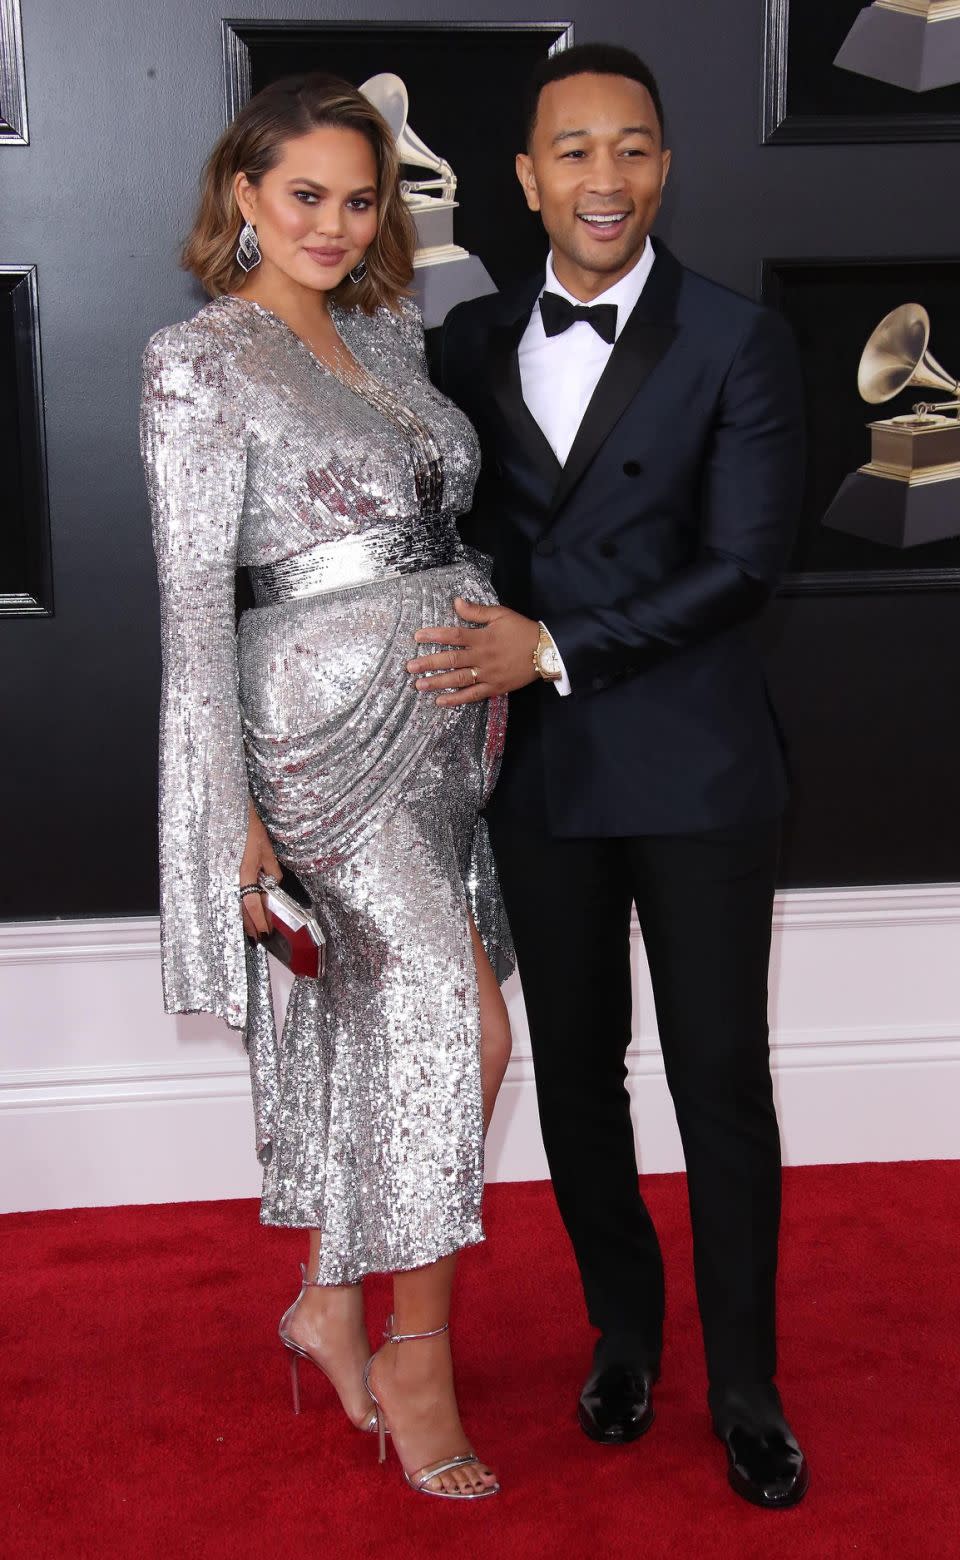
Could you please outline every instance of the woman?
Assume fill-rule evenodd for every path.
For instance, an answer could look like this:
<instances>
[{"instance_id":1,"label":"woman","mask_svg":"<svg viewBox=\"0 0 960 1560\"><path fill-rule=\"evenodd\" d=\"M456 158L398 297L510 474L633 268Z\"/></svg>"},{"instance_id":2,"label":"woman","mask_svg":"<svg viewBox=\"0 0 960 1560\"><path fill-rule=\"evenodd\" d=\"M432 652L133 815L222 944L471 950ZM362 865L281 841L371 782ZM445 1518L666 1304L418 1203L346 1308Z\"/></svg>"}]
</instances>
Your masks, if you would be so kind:
<instances>
[{"instance_id":1,"label":"woman","mask_svg":"<svg viewBox=\"0 0 960 1560\"><path fill-rule=\"evenodd\" d=\"M405 668L418 627L456 621L452 599L493 600L482 561L459 544L453 517L470 506L479 457L472 427L428 382L419 313L403 293L412 275L413 237L389 127L357 91L336 79L311 75L270 85L243 109L211 153L184 261L214 299L192 319L157 333L146 348L142 432L160 580L164 658L161 776L162 923L166 1009L215 1012L245 1031L253 1073L258 1152L265 1165L262 1222L311 1230L301 1293L280 1324L294 1376L303 1357L327 1374L354 1425L390 1431L409 1483L419 1491L461 1499L495 1494L500 1485L466 1440L456 1405L447 1330L456 1251L481 1239L482 1140L509 1054L509 1028L499 986L512 961L480 810L494 780L503 738L504 702L445 708L417 693ZM329 941L327 977L294 981L280 1047L274 1037L258 876L290 867L307 890ZM370 1270L393 1273L394 1310L384 1344L369 1362L361 1280ZM236 567L248 568L256 604L234 629Z\"/></svg>"}]
</instances>

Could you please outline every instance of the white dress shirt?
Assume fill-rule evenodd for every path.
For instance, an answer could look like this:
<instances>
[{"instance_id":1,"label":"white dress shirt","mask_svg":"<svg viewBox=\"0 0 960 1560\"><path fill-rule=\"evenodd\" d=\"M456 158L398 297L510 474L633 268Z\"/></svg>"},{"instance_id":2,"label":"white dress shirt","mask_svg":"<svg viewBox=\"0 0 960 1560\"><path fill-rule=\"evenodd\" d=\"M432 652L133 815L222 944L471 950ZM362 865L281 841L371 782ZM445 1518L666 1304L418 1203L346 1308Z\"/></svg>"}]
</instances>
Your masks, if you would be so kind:
<instances>
[{"instance_id":1,"label":"white dress shirt","mask_svg":"<svg viewBox=\"0 0 960 1560\"><path fill-rule=\"evenodd\" d=\"M585 412L613 350L588 321L579 320L558 336L547 337L542 323L538 299L518 348L521 387L524 401L563 466L568 457ZM641 255L630 272L589 303L614 304L617 308L616 338L620 335L644 289L654 264L655 253L648 237ZM584 302L570 294L555 277L552 252L547 261L544 291L554 292L578 307ZM555 686L562 697L572 692L566 670ZM557 647L562 660L562 646Z\"/></svg>"}]
</instances>

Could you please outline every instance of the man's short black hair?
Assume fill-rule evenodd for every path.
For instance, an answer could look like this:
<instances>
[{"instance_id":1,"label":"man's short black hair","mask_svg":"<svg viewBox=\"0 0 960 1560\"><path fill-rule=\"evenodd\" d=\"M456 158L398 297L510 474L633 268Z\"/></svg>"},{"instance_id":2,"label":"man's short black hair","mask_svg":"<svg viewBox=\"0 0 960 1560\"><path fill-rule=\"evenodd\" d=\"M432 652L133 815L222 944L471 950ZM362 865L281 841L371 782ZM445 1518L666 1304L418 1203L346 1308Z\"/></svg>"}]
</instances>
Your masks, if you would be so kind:
<instances>
[{"instance_id":1,"label":"man's short black hair","mask_svg":"<svg viewBox=\"0 0 960 1560\"><path fill-rule=\"evenodd\" d=\"M535 127L540 95L547 84L581 74L617 75L635 81L646 88L654 104L662 136L665 130L664 112L658 83L651 69L632 51L616 45L586 43L548 56L537 68L528 83L524 105L524 126L526 145L530 145Z\"/></svg>"}]
</instances>

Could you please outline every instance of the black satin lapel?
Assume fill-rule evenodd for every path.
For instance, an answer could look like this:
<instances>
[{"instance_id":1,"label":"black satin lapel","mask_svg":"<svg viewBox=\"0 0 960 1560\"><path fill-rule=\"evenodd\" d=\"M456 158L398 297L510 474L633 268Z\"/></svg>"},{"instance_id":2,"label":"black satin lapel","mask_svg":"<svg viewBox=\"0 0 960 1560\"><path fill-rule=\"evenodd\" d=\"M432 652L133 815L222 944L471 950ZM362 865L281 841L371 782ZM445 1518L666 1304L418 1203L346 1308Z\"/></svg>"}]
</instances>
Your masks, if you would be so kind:
<instances>
[{"instance_id":1,"label":"black satin lapel","mask_svg":"<svg viewBox=\"0 0 960 1560\"><path fill-rule=\"evenodd\" d=\"M518 348L529 318L529 311L523 316L494 330L491 347L492 389L494 398L511 434L518 440L532 464L544 479L549 493L554 490L561 473L560 463L539 425L524 401L519 365Z\"/></svg>"},{"instance_id":2,"label":"black satin lapel","mask_svg":"<svg viewBox=\"0 0 960 1560\"><path fill-rule=\"evenodd\" d=\"M672 345L678 330L674 318L682 274L681 268L665 246L655 240L656 261L646 286L616 344L586 410L553 495L551 512L554 516L584 474L613 428Z\"/></svg>"},{"instance_id":3,"label":"black satin lapel","mask_svg":"<svg viewBox=\"0 0 960 1560\"><path fill-rule=\"evenodd\" d=\"M677 333L675 324L638 322L631 319L618 341L588 405L553 495L551 510L555 515L594 459L610 432L669 349Z\"/></svg>"}]
</instances>

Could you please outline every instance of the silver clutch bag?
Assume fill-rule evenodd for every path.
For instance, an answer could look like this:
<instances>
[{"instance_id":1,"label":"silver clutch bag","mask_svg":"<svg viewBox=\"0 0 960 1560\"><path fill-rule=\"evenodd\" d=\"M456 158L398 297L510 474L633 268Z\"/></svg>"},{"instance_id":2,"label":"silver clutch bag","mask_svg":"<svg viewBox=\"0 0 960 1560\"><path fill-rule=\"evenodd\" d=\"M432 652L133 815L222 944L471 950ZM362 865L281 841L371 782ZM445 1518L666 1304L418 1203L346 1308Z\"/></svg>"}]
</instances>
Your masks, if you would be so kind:
<instances>
[{"instance_id":1,"label":"silver clutch bag","mask_svg":"<svg viewBox=\"0 0 960 1560\"><path fill-rule=\"evenodd\" d=\"M313 910L304 906L281 888L276 878L261 872L258 881L263 892L262 902L270 917L272 929L264 941L264 947L297 976L305 976L316 979L324 976L326 964L326 937Z\"/></svg>"}]
</instances>

